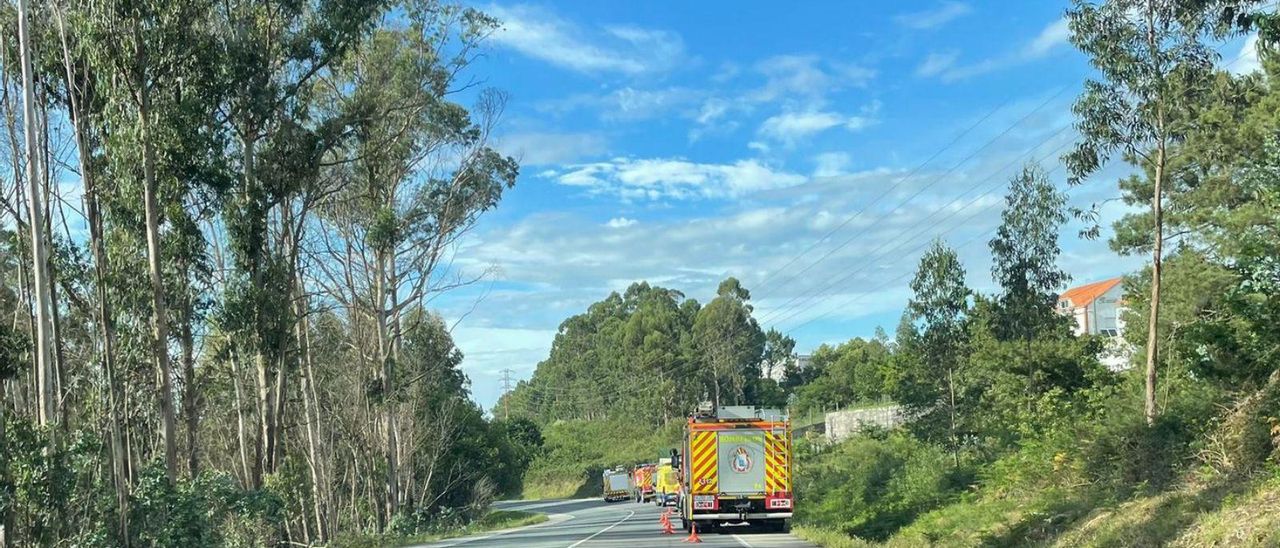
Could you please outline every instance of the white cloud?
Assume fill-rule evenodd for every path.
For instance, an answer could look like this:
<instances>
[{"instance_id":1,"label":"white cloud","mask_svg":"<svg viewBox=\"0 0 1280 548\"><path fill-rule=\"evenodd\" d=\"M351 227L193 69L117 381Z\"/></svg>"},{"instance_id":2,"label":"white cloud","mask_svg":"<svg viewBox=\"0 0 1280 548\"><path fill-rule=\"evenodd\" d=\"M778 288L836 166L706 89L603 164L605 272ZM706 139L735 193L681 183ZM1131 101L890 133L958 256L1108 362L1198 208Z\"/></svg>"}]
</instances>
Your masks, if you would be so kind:
<instances>
[{"instance_id":1,"label":"white cloud","mask_svg":"<svg viewBox=\"0 0 1280 548\"><path fill-rule=\"evenodd\" d=\"M554 180L563 185L582 187L594 194L614 195L626 200L646 200L653 201L665 199L688 200L736 197L761 190L798 185L806 181L803 176L775 169L754 159L740 160L730 164L699 163L677 158L658 158L648 159L616 158L609 161L570 166Z\"/></svg>"},{"instance_id":2,"label":"white cloud","mask_svg":"<svg viewBox=\"0 0 1280 548\"><path fill-rule=\"evenodd\" d=\"M831 177L845 174L852 163L850 156L846 153L840 152L828 152L819 154L814 157L814 162L816 166L814 173L814 177Z\"/></svg>"},{"instance_id":3,"label":"white cloud","mask_svg":"<svg viewBox=\"0 0 1280 548\"><path fill-rule=\"evenodd\" d=\"M971 9L967 4L952 1L943 3L935 9L905 14L895 17L895 21L902 26L910 28L923 30L937 28L957 18L969 13Z\"/></svg>"},{"instance_id":4,"label":"white cloud","mask_svg":"<svg viewBox=\"0 0 1280 548\"><path fill-rule=\"evenodd\" d=\"M808 137L845 123L845 118L833 112L791 112L779 114L768 118L762 123L758 134L786 143L793 143L798 140Z\"/></svg>"},{"instance_id":5,"label":"white cloud","mask_svg":"<svg viewBox=\"0 0 1280 548\"><path fill-rule=\"evenodd\" d=\"M1029 43L1024 53L1024 56L1033 58L1043 56L1058 46L1065 45L1069 43L1070 32L1067 19L1062 18L1045 27L1037 37Z\"/></svg>"},{"instance_id":6,"label":"white cloud","mask_svg":"<svg viewBox=\"0 0 1280 548\"><path fill-rule=\"evenodd\" d=\"M761 136L792 146L809 137L836 127L842 126L851 131L858 131L868 127L876 122L874 116L879 108L879 103L875 102L862 109L861 115L845 116L831 111L814 111L784 112L770 117L763 121L757 133Z\"/></svg>"},{"instance_id":7,"label":"white cloud","mask_svg":"<svg viewBox=\"0 0 1280 548\"><path fill-rule=\"evenodd\" d=\"M712 98L705 101L699 111L696 121L700 124L709 124L715 122L727 113L730 107L730 103L724 99L718 98Z\"/></svg>"},{"instance_id":8,"label":"white cloud","mask_svg":"<svg viewBox=\"0 0 1280 548\"><path fill-rule=\"evenodd\" d=\"M1227 63L1225 68L1235 74L1246 74L1261 70L1261 62L1258 55L1258 34L1253 34L1248 37L1244 43L1237 57Z\"/></svg>"},{"instance_id":9,"label":"white cloud","mask_svg":"<svg viewBox=\"0 0 1280 548\"><path fill-rule=\"evenodd\" d=\"M506 6L490 6L487 11L502 21L503 28L494 34L493 41L499 45L511 48L523 54L563 68L585 73L620 73L633 75L662 71L672 66L684 56L683 42L677 34L666 31L624 26L609 27L600 32L584 30L539 7L524 5Z\"/></svg>"},{"instance_id":10,"label":"white cloud","mask_svg":"<svg viewBox=\"0 0 1280 548\"><path fill-rule=\"evenodd\" d=\"M637 220L628 218L624 216L620 216L609 220L606 224L607 227L612 228L624 228L638 224Z\"/></svg>"},{"instance_id":11,"label":"white cloud","mask_svg":"<svg viewBox=\"0 0 1280 548\"><path fill-rule=\"evenodd\" d=\"M602 93L581 93L562 98L540 101L533 106L541 112L552 114L561 114L585 109L597 111L601 119L608 121L631 121L646 120L666 115L694 104L705 94L701 90L677 86L653 89L641 89L629 86L623 87Z\"/></svg>"},{"instance_id":12,"label":"white cloud","mask_svg":"<svg viewBox=\"0 0 1280 548\"><path fill-rule=\"evenodd\" d=\"M867 86L876 76L876 71L860 65L843 63L823 63L816 55L779 55L764 59L756 64L756 71L766 78L763 86L747 94L748 100L755 102L767 102L792 96L809 97L821 97L831 92L849 88L859 88Z\"/></svg>"},{"instance_id":13,"label":"white cloud","mask_svg":"<svg viewBox=\"0 0 1280 548\"><path fill-rule=\"evenodd\" d=\"M644 280L670 287L705 302L725 275L737 276L752 292L761 317L772 312L792 315L784 321L769 319L766 325L789 329L817 318L816 324L798 333L802 350L820 341L814 330L851 336L878 323L890 329L905 300L906 284L923 247L939 235L959 248L973 287L989 287L989 232L999 221L1002 188L1030 144L1042 143L1058 128L1049 126L1035 133L1009 135L971 165L952 173L924 172L902 180L906 170L883 168L809 180L793 174L733 203L690 203L620 229L609 230L602 219L580 210L536 212L512 222L485 226L458 256L468 266L500 268L496 285L520 288L488 297L468 320L483 325L547 331L548 346L558 323L632 281ZM585 170L582 187L615 196L657 188L660 200L637 204L637 208L662 208L675 199L665 186L695 197L707 187L724 196L734 191L729 182L743 179L734 164L707 164L678 159L641 160L619 159L557 170L566 176ZM1073 228L1063 231L1063 267L1083 278L1102 277L1087 272L1086 257L1110 260L1111 274L1124 269L1107 249L1105 241L1082 242L1075 238ZM835 150L825 156L813 155L811 167L847 173L851 162ZM777 277L765 285L760 282L781 268L798 270L830 251L829 256L794 280ZM839 233L794 265L787 262L838 226ZM545 357L544 353L522 357L499 355L515 369ZM475 375L479 397L482 383L496 384L496 377ZM1096 196L1084 197L1073 193L1074 204L1100 201ZM1038 149L1048 151L1071 136L1062 136ZM1080 188L1113 196L1099 184ZM498 357L490 357L484 368L497 369ZM672 183L670 172L691 178ZM615 213L620 225L634 215L629 209L627 218ZM781 172L764 167L776 177Z\"/></svg>"},{"instance_id":14,"label":"white cloud","mask_svg":"<svg viewBox=\"0 0 1280 548\"><path fill-rule=\"evenodd\" d=\"M952 51L943 53L934 52L929 54L916 70L916 76L928 77L937 75L953 67L958 57L958 52Z\"/></svg>"},{"instance_id":15,"label":"white cloud","mask_svg":"<svg viewBox=\"0 0 1280 548\"><path fill-rule=\"evenodd\" d=\"M1036 60L1045 57L1069 41L1069 29L1066 19L1057 19L1047 25L1032 39L1024 43L1015 50L968 64L958 63L959 52L930 53L917 69L916 74L922 77L938 77L945 82L952 82L966 79Z\"/></svg>"},{"instance_id":16,"label":"white cloud","mask_svg":"<svg viewBox=\"0 0 1280 548\"><path fill-rule=\"evenodd\" d=\"M498 150L518 158L522 166L534 166L566 163L580 161L606 153L607 141L601 134L583 133L523 132L511 134L501 138L497 146Z\"/></svg>"}]
</instances>

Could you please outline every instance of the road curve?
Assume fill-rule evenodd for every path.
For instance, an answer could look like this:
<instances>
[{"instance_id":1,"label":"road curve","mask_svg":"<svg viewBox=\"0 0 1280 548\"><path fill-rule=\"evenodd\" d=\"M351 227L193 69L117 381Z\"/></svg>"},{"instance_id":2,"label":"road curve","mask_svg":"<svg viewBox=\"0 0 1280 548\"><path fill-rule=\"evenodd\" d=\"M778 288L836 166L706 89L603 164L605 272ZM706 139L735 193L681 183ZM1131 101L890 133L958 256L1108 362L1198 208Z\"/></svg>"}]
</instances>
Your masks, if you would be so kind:
<instances>
[{"instance_id":1,"label":"road curve","mask_svg":"<svg viewBox=\"0 0 1280 548\"><path fill-rule=\"evenodd\" d=\"M516 501L495 503L495 509L528 511L548 514L550 518L547 522L529 527L456 538L425 545L421 548L597 548L636 548L689 546L682 542L687 535L680 529L678 519L674 519L675 535L663 535L659 521L661 510L653 505L628 502L605 503L598 499L544 501ZM723 527L718 532L702 534L703 546L710 548L817 548L815 545L786 534L767 533L742 527Z\"/></svg>"}]
</instances>

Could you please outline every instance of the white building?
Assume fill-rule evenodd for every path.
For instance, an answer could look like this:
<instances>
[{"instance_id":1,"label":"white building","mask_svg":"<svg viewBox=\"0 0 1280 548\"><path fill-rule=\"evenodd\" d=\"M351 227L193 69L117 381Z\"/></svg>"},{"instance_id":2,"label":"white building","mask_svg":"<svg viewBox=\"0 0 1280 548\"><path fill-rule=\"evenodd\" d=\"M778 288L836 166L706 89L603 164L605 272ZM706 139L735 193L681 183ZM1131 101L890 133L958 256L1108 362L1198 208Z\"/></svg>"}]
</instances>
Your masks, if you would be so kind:
<instances>
[{"instance_id":1,"label":"white building","mask_svg":"<svg viewBox=\"0 0 1280 548\"><path fill-rule=\"evenodd\" d=\"M1107 348L1102 358L1103 364L1115 371L1128 367L1131 351L1121 338L1125 330L1122 278L1114 278L1071 288L1058 297L1058 312L1074 319L1074 332L1077 336L1087 334L1108 337Z\"/></svg>"},{"instance_id":2,"label":"white building","mask_svg":"<svg viewBox=\"0 0 1280 548\"><path fill-rule=\"evenodd\" d=\"M774 364L767 363L763 364L761 374L762 378L768 378L780 383L784 380L786 368L786 362ZM811 355L793 355L790 359L797 369L801 371L808 367L811 359Z\"/></svg>"}]
</instances>

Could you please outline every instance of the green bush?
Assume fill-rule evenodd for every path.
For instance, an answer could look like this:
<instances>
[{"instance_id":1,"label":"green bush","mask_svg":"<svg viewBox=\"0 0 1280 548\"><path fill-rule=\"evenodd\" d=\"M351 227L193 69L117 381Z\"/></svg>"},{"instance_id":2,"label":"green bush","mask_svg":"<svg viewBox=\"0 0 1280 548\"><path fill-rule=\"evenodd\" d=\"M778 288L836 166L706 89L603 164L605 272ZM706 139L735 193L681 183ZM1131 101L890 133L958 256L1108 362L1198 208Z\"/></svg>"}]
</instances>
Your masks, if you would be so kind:
<instances>
[{"instance_id":1,"label":"green bush","mask_svg":"<svg viewBox=\"0 0 1280 548\"><path fill-rule=\"evenodd\" d=\"M140 471L138 479L130 496L131 533L134 545L175 546L234 546L247 547L272 545L278 541L278 531L284 516L284 502L278 495L270 490L248 491L240 489L230 475L220 472L202 474L194 480L172 483L167 480L163 466L154 463Z\"/></svg>"},{"instance_id":2,"label":"green bush","mask_svg":"<svg viewBox=\"0 0 1280 548\"><path fill-rule=\"evenodd\" d=\"M972 480L972 469L954 467L951 456L940 448L901 434L892 434L884 438L860 436L811 455L802 454L795 488L798 496L796 518L802 524L836 529L845 534L871 540L883 540L924 512L954 500Z\"/></svg>"},{"instance_id":3,"label":"green bush","mask_svg":"<svg viewBox=\"0 0 1280 548\"><path fill-rule=\"evenodd\" d=\"M1222 391L1210 385L1189 379L1186 374L1172 368L1166 370L1162 382L1161 412L1153 426L1148 426L1143 415L1141 392L1141 372L1132 370L1120 385L1097 390L1091 394L1090 411L1077 422L1073 432L1075 443L1068 453L1091 484L1110 490L1122 497L1135 492L1164 489L1172 484L1194 465L1208 433L1217 427L1222 405L1227 401Z\"/></svg>"}]
</instances>

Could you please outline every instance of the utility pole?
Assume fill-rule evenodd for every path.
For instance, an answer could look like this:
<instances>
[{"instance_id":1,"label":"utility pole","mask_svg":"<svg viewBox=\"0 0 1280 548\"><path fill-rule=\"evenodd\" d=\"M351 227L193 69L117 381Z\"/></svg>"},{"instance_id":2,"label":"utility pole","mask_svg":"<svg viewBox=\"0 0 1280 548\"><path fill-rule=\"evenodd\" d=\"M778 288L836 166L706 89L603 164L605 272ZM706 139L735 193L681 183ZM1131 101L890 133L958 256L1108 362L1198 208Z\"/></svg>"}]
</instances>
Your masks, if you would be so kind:
<instances>
[{"instance_id":1,"label":"utility pole","mask_svg":"<svg viewBox=\"0 0 1280 548\"><path fill-rule=\"evenodd\" d=\"M502 379L502 387L504 392L504 396L509 395L512 388L512 383L511 374L514 372L510 369L504 369L500 371L503 375ZM504 398L503 403L504 421L509 419L509 398Z\"/></svg>"}]
</instances>

